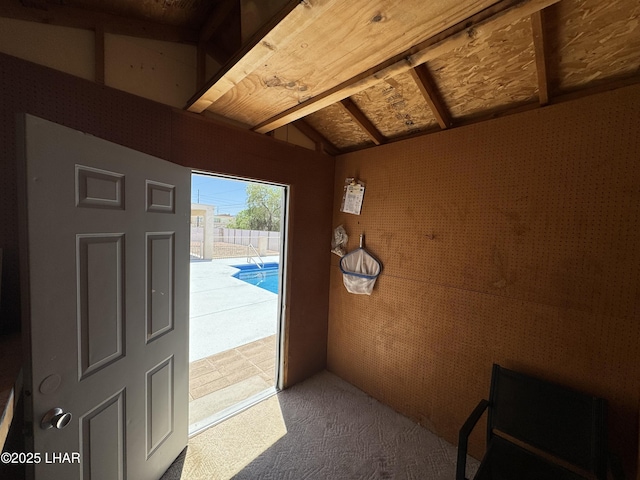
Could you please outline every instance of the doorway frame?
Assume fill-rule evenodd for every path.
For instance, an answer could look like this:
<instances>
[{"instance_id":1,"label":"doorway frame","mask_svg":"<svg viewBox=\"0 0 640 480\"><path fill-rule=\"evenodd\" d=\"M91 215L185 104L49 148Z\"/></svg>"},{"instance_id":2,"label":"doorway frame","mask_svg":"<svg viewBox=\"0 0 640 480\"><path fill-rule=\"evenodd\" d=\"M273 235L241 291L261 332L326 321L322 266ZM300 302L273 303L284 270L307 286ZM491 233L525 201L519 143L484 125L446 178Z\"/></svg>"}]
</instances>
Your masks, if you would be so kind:
<instances>
[{"instance_id":1,"label":"doorway frame","mask_svg":"<svg viewBox=\"0 0 640 480\"><path fill-rule=\"evenodd\" d=\"M207 176L230 180L267 185L282 188L280 230L281 236L278 287L278 305L276 322L275 383L273 387L252 396L221 411L211 423L193 430L189 427L189 439L207 429L225 421L234 416L278 393L284 389L284 370L285 366L284 353L286 346L286 308L288 296L286 289L287 282L289 241L291 185L287 184L252 178L249 178L199 169L191 169L191 178L195 175Z\"/></svg>"}]
</instances>

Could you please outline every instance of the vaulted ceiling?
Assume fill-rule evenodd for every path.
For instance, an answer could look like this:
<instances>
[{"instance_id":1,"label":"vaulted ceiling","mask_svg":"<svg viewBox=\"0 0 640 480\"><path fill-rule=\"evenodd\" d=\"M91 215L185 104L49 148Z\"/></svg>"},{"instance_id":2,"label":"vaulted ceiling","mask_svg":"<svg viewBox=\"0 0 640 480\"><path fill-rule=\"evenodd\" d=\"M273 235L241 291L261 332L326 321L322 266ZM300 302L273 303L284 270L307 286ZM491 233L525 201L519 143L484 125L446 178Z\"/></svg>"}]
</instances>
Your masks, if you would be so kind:
<instances>
[{"instance_id":1,"label":"vaulted ceiling","mask_svg":"<svg viewBox=\"0 0 640 480\"><path fill-rule=\"evenodd\" d=\"M640 81L640 1L634 0L402 0L220 0L5 0L0 7L0 15L38 21L187 43L197 44L200 87L185 107L192 112L223 117L262 134L292 123L327 152L333 154L373 146L416 135L421 135L545 105ZM222 66L209 80L204 75L207 55Z\"/></svg>"}]
</instances>

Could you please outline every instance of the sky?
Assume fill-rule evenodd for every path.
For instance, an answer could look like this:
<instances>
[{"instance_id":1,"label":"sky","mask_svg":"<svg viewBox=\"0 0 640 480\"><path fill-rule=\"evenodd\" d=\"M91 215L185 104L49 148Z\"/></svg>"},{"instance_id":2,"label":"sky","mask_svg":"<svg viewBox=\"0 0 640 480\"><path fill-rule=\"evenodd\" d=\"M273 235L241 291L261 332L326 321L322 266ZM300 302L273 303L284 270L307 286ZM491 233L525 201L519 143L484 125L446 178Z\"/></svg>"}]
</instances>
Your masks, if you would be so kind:
<instances>
[{"instance_id":1,"label":"sky","mask_svg":"<svg viewBox=\"0 0 640 480\"><path fill-rule=\"evenodd\" d=\"M215 214L226 214L235 215L240 211L246 208L246 186L250 183L248 182L206 175L192 174L191 198L191 202L216 206Z\"/></svg>"}]
</instances>

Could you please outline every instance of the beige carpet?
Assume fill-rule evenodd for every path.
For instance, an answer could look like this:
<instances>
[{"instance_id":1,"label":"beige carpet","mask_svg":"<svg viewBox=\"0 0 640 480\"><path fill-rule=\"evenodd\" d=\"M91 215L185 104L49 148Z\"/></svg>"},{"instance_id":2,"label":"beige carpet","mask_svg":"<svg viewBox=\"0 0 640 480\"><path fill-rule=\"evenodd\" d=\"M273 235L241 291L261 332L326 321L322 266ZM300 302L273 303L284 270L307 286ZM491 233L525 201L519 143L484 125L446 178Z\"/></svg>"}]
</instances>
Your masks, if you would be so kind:
<instances>
[{"instance_id":1,"label":"beige carpet","mask_svg":"<svg viewBox=\"0 0 640 480\"><path fill-rule=\"evenodd\" d=\"M442 480L455 478L456 448L408 419L398 414L332 374L324 371L308 380L262 402L220 424L192 438L186 451L163 476L162 480L215 480L238 479L256 480L351 479L391 479ZM469 458L468 475L477 467L477 462Z\"/></svg>"}]
</instances>

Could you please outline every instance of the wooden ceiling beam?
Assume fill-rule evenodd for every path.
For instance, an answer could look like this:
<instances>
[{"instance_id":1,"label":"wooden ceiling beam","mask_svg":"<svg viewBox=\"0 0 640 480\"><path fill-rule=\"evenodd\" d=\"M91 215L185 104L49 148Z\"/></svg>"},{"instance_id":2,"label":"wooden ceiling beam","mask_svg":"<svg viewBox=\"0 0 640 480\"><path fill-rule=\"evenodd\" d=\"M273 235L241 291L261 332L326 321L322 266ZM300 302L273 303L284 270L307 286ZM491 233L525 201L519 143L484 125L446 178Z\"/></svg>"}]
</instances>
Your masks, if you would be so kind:
<instances>
[{"instance_id":1,"label":"wooden ceiling beam","mask_svg":"<svg viewBox=\"0 0 640 480\"><path fill-rule=\"evenodd\" d=\"M574 91L553 96L550 100L550 104L554 105L576 100L605 92L640 84L640 75L636 74L627 77L614 79L605 83L587 87ZM456 122L456 126L465 126L470 125L525 112L539 109L541 105L535 101L513 107L500 108L462 119ZM423 131L401 136L390 138L387 143L394 143L412 138L426 136L436 132L432 130L430 131ZM366 146L358 146L354 147L341 149L341 153L345 153L374 147Z\"/></svg>"},{"instance_id":2,"label":"wooden ceiling beam","mask_svg":"<svg viewBox=\"0 0 640 480\"><path fill-rule=\"evenodd\" d=\"M410 46L418 44L431 33L438 32L481 11L496 11L495 6L513 5L525 0L447 0L439 2L380 0L373 3L360 1L345 7L341 0L324 0L320 1L298 0L289 14L263 37L257 37L244 54L225 66L209 83L209 87L201 90L188 101L185 108L197 114L208 108L221 114L243 119L245 123L256 124L311 96L331 88L350 77L371 68ZM286 72L293 76L284 80L310 83L309 93L298 97L273 95L273 90L264 90L260 88L266 79L281 77ZM262 103L266 112L261 113L240 106L236 99L243 100L248 89L257 94L250 99L253 106ZM238 105L239 113L224 112L229 96L216 105L211 106L236 86L240 90L228 108ZM367 42L358 41L364 35L368 38ZM336 45L336 38L342 38L340 46ZM317 64L324 61L328 63L323 68ZM384 25L390 20L389 31ZM367 21L361 15L371 15ZM406 16L413 10L414 15Z\"/></svg>"},{"instance_id":3,"label":"wooden ceiling beam","mask_svg":"<svg viewBox=\"0 0 640 480\"><path fill-rule=\"evenodd\" d=\"M198 34L199 39L197 47L197 73L196 90L202 88L206 83L206 54L222 65L233 53L224 52L220 45L216 45L211 39L214 35L223 25L233 11L239 0L222 0L214 9L209 16L204 22Z\"/></svg>"},{"instance_id":4,"label":"wooden ceiling beam","mask_svg":"<svg viewBox=\"0 0 640 480\"><path fill-rule=\"evenodd\" d=\"M265 133L319 110L369 88L384 80L406 72L457 48L462 48L477 41L482 37L487 37L497 30L508 26L523 18L560 1L561 0L526 0L514 2L505 0L425 41L405 52L332 88L253 127L253 130L259 133ZM203 109L213 102L209 101L202 105Z\"/></svg>"},{"instance_id":5,"label":"wooden ceiling beam","mask_svg":"<svg viewBox=\"0 0 640 480\"><path fill-rule=\"evenodd\" d=\"M441 128L444 129L451 127L453 123L450 113L444 102L440 93L426 64L423 64L409 71L411 75L433 113Z\"/></svg>"},{"instance_id":6,"label":"wooden ceiling beam","mask_svg":"<svg viewBox=\"0 0 640 480\"><path fill-rule=\"evenodd\" d=\"M289 0L285 6L268 22L259 29L245 45L222 66L217 74L212 78L188 100L185 109L197 113L201 113L209 106L246 77L251 72L240 61L246 61L255 67L267 60L274 52L273 47L270 43L263 40L288 14L299 15L298 28L302 29L313 21L312 17L300 15L300 11L295 8L304 4L297 0ZM291 32L284 32L282 36L287 37ZM279 35L275 35L276 40L280 39Z\"/></svg>"},{"instance_id":7,"label":"wooden ceiling beam","mask_svg":"<svg viewBox=\"0 0 640 480\"><path fill-rule=\"evenodd\" d=\"M217 62L220 64L226 63L224 62L234 54L231 51L232 47L228 45L221 42L215 42L212 38L208 41L199 43L205 51L205 53L215 60Z\"/></svg>"},{"instance_id":8,"label":"wooden ceiling beam","mask_svg":"<svg viewBox=\"0 0 640 480\"><path fill-rule=\"evenodd\" d=\"M230 15L238 1L239 0L223 0L213 11L203 24L199 33L199 41L204 42L208 41L219 27L225 22L226 18Z\"/></svg>"},{"instance_id":9,"label":"wooden ceiling beam","mask_svg":"<svg viewBox=\"0 0 640 480\"><path fill-rule=\"evenodd\" d=\"M545 10L541 10L532 14L531 19L535 55L535 59L538 83L539 95L539 101L541 105L545 105L549 103L549 89L548 66L547 41L545 35Z\"/></svg>"},{"instance_id":10,"label":"wooden ceiling beam","mask_svg":"<svg viewBox=\"0 0 640 480\"><path fill-rule=\"evenodd\" d=\"M119 16L101 12L91 11L86 9L47 2L46 4L32 7L25 6L18 0L3 0L0 4L0 17L4 17L33 22L80 29L96 31L96 28L103 28L106 33L116 34L181 43L197 44L199 34L196 30Z\"/></svg>"},{"instance_id":11,"label":"wooden ceiling beam","mask_svg":"<svg viewBox=\"0 0 640 480\"><path fill-rule=\"evenodd\" d=\"M343 109L361 128L377 146L386 142L386 139L366 116L351 99L347 98L338 103Z\"/></svg>"},{"instance_id":12,"label":"wooden ceiling beam","mask_svg":"<svg viewBox=\"0 0 640 480\"><path fill-rule=\"evenodd\" d=\"M325 137L308 123L302 119L300 119L292 123L297 129L315 143L318 151L326 153L330 155L335 156L341 153L339 149Z\"/></svg>"}]
</instances>

